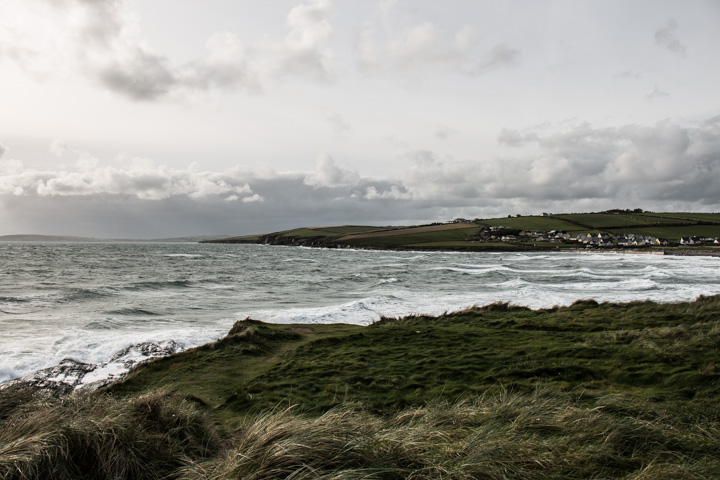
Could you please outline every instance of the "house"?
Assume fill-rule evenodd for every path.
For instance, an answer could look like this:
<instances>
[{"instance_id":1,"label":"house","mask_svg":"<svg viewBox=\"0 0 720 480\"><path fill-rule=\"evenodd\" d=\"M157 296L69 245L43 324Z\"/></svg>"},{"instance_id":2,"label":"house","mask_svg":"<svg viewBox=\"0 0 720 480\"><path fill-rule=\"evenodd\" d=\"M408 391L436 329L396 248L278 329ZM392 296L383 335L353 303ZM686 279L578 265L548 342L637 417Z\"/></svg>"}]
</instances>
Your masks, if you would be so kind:
<instances>
[{"instance_id":1,"label":"house","mask_svg":"<svg viewBox=\"0 0 720 480\"><path fill-rule=\"evenodd\" d=\"M681 237L680 242L681 245L693 245L696 243L692 237Z\"/></svg>"}]
</instances>

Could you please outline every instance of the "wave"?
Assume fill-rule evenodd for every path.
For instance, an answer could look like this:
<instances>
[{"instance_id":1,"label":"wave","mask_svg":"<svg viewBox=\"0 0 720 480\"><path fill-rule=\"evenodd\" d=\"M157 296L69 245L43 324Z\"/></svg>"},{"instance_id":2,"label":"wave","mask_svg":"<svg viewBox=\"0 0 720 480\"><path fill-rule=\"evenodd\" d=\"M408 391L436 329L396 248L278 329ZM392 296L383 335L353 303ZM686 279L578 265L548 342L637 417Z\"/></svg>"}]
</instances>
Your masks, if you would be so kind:
<instances>
[{"instance_id":1,"label":"wave","mask_svg":"<svg viewBox=\"0 0 720 480\"><path fill-rule=\"evenodd\" d=\"M27 303L31 301L31 300L27 298L17 297L10 297L0 296L0 303Z\"/></svg>"},{"instance_id":2,"label":"wave","mask_svg":"<svg viewBox=\"0 0 720 480\"><path fill-rule=\"evenodd\" d=\"M252 317L274 323L319 323L323 324L342 323L361 325L368 325L378 320L383 316L393 316L404 313L405 307L395 296L387 296L369 297L334 306L318 307L295 308L284 310L265 310L254 312ZM250 315L238 315L243 318Z\"/></svg>"},{"instance_id":3,"label":"wave","mask_svg":"<svg viewBox=\"0 0 720 480\"><path fill-rule=\"evenodd\" d=\"M446 271L459 273L463 274L474 275L480 275L489 273L500 272L514 271L514 270L504 266L500 265L487 267L479 268L466 268L445 266L439 267L433 267L429 270L436 271Z\"/></svg>"},{"instance_id":4,"label":"wave","mask_svg":"<svg viewBox=\"0 0 720 480\"><path fill-rule=\"evenodd\" d=\"M100 288L73 288L67 289L60 300L62 302L78 302L105 299L115 295L112 289L105 287Z\"/></svg>"},{"instance_id":5,"label":"wave","mask_svg":"<svg viewBox=\"0 0 720 480\"><path fill-rule=\"evenodd\" d=\"M377 283L376 285L379 285L391 283L395 283L399 281L397 278L391 277L390 278L384 279L380 279Z\"/></svg>"},{"instance_id":6,"label":"wave","mask_svg":"<svg viewBox=\"0 0 720 480\"><path fill-rule=\"evenodd\" d=\"M123 287L123 289L128 290L156 290L170 288L187 288L192 286L192 282L188 280L176 280L172 281L158 281L140 282L131 284L127 286Z\"/></svg>"},{"instance_id":7,"label":"wave","mask_svg":"<svg viewBox=\"0 0 720 480\"><path fill-rule=\"evenodd\" d=\"M168 257L192 258L202 257L205 255L197 254L192 254L178 253L175 253L171 254L164 254L161 256Z\"/></svg>"},{"instance_id":8,"label":"wave","mask_svg":"<svg viewBox=\"0 0 720 480\"><path fill-rule=\"evenodd\" d=\"M144 316L159 316L162 314L154 312L150 310L139 308L127 307L129 308L124 308L113 310L107 311L106 314L121 315Z\"/></svg>"}]
</instances>

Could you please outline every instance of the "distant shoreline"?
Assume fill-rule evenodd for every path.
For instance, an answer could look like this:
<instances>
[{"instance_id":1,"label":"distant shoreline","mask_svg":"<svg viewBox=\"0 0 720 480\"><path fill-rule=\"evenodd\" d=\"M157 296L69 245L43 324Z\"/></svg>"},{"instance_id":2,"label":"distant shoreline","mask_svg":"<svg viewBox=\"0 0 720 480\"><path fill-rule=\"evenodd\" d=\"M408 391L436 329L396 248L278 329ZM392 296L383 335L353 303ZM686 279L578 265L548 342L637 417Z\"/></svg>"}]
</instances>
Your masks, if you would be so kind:
<instances>
[{"instance_id":1,"label":"distant shoreline","mask_svg":"<svg viewBox=\"0 0 720 480\"><path fill-rule=\"evenodd\" d=\"M662 214L637 210L617 210L595 213L545 214L538 216L509 216L505 218L473 219L458 218L449 222L406 226L347 225L298 228L271 233L205 240L209 243L238 243L370 250L411 251L537 252L564 251L619 252L687 256L720 256L720 214L667 212Z\"/></svg>"}]
</instances>

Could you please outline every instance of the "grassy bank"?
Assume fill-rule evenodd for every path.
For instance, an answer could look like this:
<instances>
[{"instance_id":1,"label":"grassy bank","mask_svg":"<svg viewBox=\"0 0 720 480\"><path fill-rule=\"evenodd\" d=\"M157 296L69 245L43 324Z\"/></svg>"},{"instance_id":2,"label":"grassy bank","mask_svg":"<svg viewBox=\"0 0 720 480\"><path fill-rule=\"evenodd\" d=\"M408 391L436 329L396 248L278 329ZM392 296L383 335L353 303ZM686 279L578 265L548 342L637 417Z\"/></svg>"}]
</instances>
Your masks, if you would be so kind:
<instances>
[{"instance_id":1,"label":"grassy bank","mask_svg":"<svg viewBox=\"0 0 720 480\"><path fill-rule=\"evenodd\" d=\"M714 478L720 467L720 297L707 297L695 302L661 305L643 301L620 305L579 302L569 307L539 310L496 305L441 316L386 319L368 327L345 325L271 325L252 321L238 322L225 338L211 344L136 367L126 380L94 395L41 400L20 389L0 393L0 475L4 478L78 478L79 472L89 471L85 478L334 478L338 479L603 478Z\"/></svg>"},{"instance_id":2,"label":"grassy bank","mask_svg":"<svg viewBox=\"0 0 720 480\"><path fill-rule=\"evenodd\" d=\"M415 226L347 226L299 228L272 233L213 240L212 243L251 243L339 248L354 248L400 250L513 251L523 251L567 249L574 250L587 248L584 244L573 241L558 242L536 235L526 235L511 239L502 240L503 236L510 235L515 236L524 231L548 232L558 230L574 235L603 233L613 236L631 234L659 238L663 241L658 245L634 247L627 245L618 248L644 251L653 249L670 251L678 246L682 237L720 238L720 214L667 212L659 213L623 211L598 213L546 214L539 216L512 216L497 218L466 220L458 222ZM710 254L720 254L720 246L707 241L702 245L682 245L683 249L701 250Z\"/></svg>"}]
</instances>

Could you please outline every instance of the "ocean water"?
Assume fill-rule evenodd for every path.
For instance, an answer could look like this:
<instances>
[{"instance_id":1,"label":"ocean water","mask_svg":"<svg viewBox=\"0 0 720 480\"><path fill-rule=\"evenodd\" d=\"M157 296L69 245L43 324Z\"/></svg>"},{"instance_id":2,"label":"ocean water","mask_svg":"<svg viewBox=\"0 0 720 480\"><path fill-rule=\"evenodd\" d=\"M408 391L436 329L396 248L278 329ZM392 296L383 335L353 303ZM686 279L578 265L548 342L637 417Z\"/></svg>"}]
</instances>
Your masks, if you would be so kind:
<instances>
[{"instance_id":1,"label":"ocean water","mask_svg":"<svg viewBox=\"0 0 720 480\"><path fill-rule=\"evenodd\" d=\"M693 300L700 295L720 294L719 258L598 253L470 253L337 250L271 246L174 243L94 243L82 244L0 243L0 382L22 377L69 359L101 366L87 380L115 375L131 364L128 354L137 360L148 352L131 347L149 342L159 346L176 345L183 349L221 338L236 320L249 317L267 322L290 323L349 323L367 325L383 316L395 317L411 314L436 314L499 301L536 308L567 305L579 299L620 302L649 299L663 302ZM124 361L110 362L123 351Z\"/></svg>"}]
</instances>

